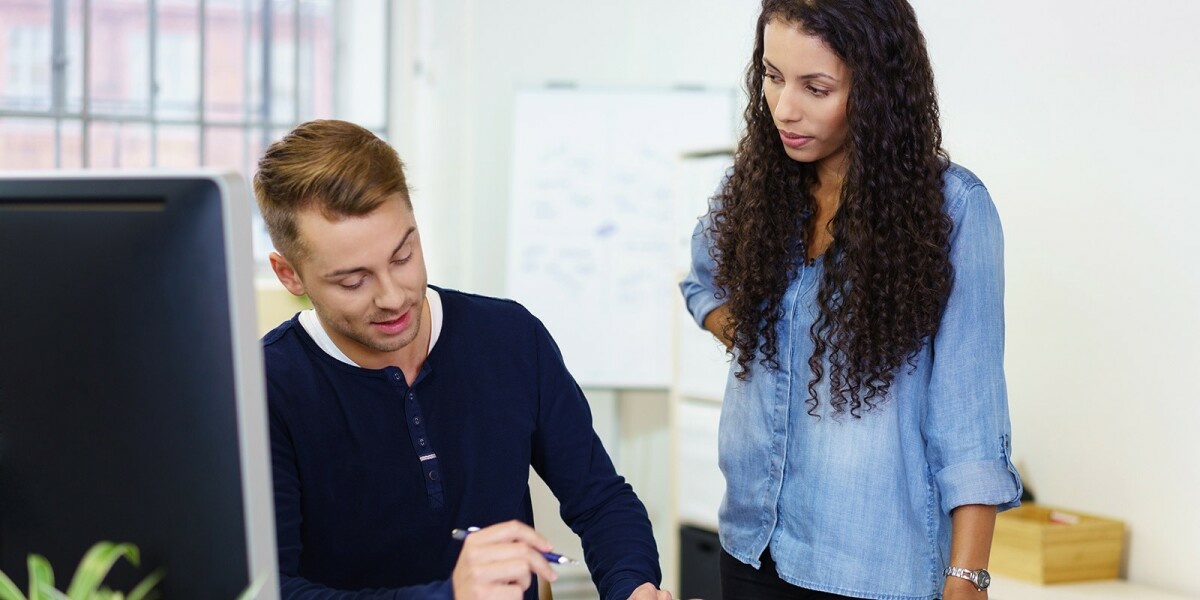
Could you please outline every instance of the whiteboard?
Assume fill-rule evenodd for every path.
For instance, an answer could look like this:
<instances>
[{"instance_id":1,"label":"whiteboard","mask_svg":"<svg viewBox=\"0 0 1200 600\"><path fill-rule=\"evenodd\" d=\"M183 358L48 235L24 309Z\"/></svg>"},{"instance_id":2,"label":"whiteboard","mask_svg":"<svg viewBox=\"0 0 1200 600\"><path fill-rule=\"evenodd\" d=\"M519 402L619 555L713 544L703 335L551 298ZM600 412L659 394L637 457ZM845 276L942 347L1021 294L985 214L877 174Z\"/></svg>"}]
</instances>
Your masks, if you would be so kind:
<instances>
[{"instance_id":1,"label":"whiteboard","mask_svg":"<svg viewBox=\"0 0 1200 600\"><path fill-rule=\"evenodd\" d=\"M541 89L521 91L516 95L507 261L507 293L543 320L560 346L567 365L582 386L614 388L666 388L671 383L673 304L678 301L672 190L678 161L682 154L732 146L735 110L733 90L611 90Z\"/></svg>"}]
</instances>

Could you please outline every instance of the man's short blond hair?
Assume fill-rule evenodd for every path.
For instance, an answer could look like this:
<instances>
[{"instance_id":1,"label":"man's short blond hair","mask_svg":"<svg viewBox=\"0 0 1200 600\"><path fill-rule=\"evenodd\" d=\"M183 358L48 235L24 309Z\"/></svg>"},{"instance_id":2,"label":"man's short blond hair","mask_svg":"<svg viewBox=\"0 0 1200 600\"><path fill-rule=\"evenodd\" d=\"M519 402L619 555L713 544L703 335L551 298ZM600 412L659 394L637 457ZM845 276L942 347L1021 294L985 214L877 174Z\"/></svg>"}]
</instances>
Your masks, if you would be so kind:
<instances>
[{"instance_id":1,"label":"man's short blond hair","mask_svg":"<svg viewBox=\"0 0 1200 600\"><path fill-rule=\"evenodd\" d=\"M313 120L300 125L270 146L260 160L253 181L254 193L275 249L290 261L302 259L307 251L298 231L297 217L302 211L315 209L331 220L368 214L398 193L411 210L411 205L403 164L395 150L369 130L349 122L336 120Z\"/></svg>"}]
</instances>

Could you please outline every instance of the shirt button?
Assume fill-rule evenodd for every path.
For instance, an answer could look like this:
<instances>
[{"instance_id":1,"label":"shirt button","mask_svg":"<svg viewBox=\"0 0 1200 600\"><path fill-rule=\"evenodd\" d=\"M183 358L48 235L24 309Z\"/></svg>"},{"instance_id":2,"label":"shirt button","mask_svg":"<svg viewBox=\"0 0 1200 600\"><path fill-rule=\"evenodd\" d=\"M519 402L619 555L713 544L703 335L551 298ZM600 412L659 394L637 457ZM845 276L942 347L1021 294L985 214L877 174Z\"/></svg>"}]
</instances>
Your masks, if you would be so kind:
<instances>
[{"instance_id":1,"label":"shirt button","mask_svg":"<svg viewBox=\"0 0 1200 600\"><path fill-rule=\"evenodd\" d=\"M423 438L419 438L418 441L419 446L424 447L426 444L426 440Z\"/></svg>"},{"instance_id":2,"label":"shirt button","mask_svg":"<svg viewBox=\"0 0 1200 600\"><path fill-rule=\"evenodd\" d=\"M438 478L438 474L436 470L433 470L429 471L428 476L431 481L436 481Z\"/></svg>"},{"instance_id":3,"label":"shirt button","mask_svg":"<svg viewBox=\"0 0 1200 600\"><path fill-rule=\"evenodd\" d=\"M412 420L415 426L416 425L420 425L421 421L420 417L414 417Z\"/></svg>"},{"instance_id":4,"label":"shirt button","mask_svg":"<svg viewBox=\"0 0 1200 600\"><path fill-rule=\"evenodd\" d=\"M393 373L393 379L397 381L399 381L401 377L400 373Z\"/></svg>"}]
</instances>

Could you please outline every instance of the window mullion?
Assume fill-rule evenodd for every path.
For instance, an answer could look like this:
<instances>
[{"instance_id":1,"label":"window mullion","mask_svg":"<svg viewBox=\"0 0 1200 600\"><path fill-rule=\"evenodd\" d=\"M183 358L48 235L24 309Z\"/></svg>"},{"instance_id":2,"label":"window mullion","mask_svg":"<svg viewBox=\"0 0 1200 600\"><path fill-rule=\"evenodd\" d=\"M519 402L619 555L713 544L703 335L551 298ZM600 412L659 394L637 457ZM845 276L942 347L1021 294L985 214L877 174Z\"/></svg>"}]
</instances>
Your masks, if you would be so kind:
<instances>
[{"instance_id":1,"label":"window mullion","mask_svg":"<svg viewBox=\"0 0 1200 600\"><path fill-rule=\"evenodd\" d=\"M384 39L386 55L383 62L384 74L384 107L382 127L385 135L390 136L393 87L393 70L392 66L395 53L395 36L391 35L391 29L394 25L394 1L385 1L385 24Z\"/></svg>"},{"instance_id":2,"label":"window mullion","mask_svg":"<svg viewBox=\"0 0 1200 600\"><path fill-rule=\"evenodd\" d=\"M334 2L332 6L331 17L332 23L331 30L333 34L333 52L332 75L333 89L331 93L332 99L332 113L335 118L344 118L345 114L344 102L339 84L345 53L343 45L345 37L342 28L347 19L345 13L347 4L343 2Z\"/></svg>"},{"instance_id":3,"label":"window mullion","mask_svg":"<svg viewBox=\"0 0 1200 600\"><path fill-rule=\"evenodd\" d=\"M262 87L261 94L262 103L260 108L262 133L261 141L263 149L267 147L271 140L270 128L271 124L271 107L273 100L271 89L271 41L273 34L272 0L262 0L262 54L261 83Z\"/></svg>"},{"instance_id":4,"label":"window mullion","mask_svg":"<svg viewBox=\"0 0 1200 600\"><path fill-rule=\"evenodd\" d=\"M242 0L241 9L243 41L243 104L241 109L243 154L243 166L246 170L247 178L253 173L253 162L251 158L251 133L252 129L251 104L252 71L251 66L252 53L250 50L252 42L251 31L251 11L250 0Z\"/></svg>"},{"instance_id":5,"label":"window mullion","mask_svg":"<svg viewBox=\"0 0 1200 600\"><path fill-rule=\"evenodd\" d=\"M81 164L84 169L90 166L90 107L91 91L90 87L91 67L90 63L91 51L90 39L91 35L92 13L90 0L82 0L82 55L81 59L82 83L81 106L80 110L81 122Z\"/></svg>"},{"instance_id":6,"label":"window mullion","mask_svg":"<svg viewBox=\"0 0 1200 600\"><path fill-rule=\"evenodd\" d=\"M51 66L52 70L51 89L51 111L54 117L55 126L54 131L54 160L55 168L62 168L62 118L65 111L67 83L67 54L66 33L67 11L66 0L52 0L52 47Z\"/></svg>"},{"instance_id":7,"label":"window mullion","mask_svg":"<svg viewBox=\"0 0 1200 600\"><path fill-rule=\"evenodd\" d=\"M206 79L205 75L207 59L207 4L206 0L199 0L198 8L199 12L198 18L199 52L199 94L197 111L199 131L198 136L198 159L201 166L206 165L206 116L205 112L206 104Z\"/></svg>"},{"instance_id":8,"label":"window mullion","mask_svg":"<svg viewBox=\"0 0 1200 600\"><path fill-rule=\"evenodd\" d=\"M148 63L149 75L149 83L148 116L150 127L150 163L152 167L158 167L158 126L157 101L159 88L157 78L158 48L157 44L158 38L158 7L157 0L148 0L148 45L149 59Z\"/></svg>"},{"instance_id":9,"label":"window mullion","mask_svg":"<svg viewBox=\"0 0 1200 600\"><path fill-rule=\"evenodd\" d=\"M293 92L293 105L292 124L296 124L300 122L301 83L300 81L301 65L301 11L300 0L292 0L293 16Z\"/></svg>"}]
</instances>

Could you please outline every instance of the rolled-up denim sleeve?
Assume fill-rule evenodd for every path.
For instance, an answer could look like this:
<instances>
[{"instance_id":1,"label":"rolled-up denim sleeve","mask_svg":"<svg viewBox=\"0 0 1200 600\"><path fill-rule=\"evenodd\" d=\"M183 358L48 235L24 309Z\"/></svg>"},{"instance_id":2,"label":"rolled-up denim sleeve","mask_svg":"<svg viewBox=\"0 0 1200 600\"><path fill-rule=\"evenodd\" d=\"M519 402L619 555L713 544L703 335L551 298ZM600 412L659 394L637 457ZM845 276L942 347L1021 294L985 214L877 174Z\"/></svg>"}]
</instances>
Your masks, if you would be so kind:
<instances>
[{"instance_id":1,"label":"rolled-up denim sleeve","mask_svg":"<svg viewBox=\"0 0 1200 600\"><path fill-rule=\"evenodd\" d=\"M1003 236L998 213L987 190L979 180L954 181L947 184L948 209L954 222L950 255L954 270L953 286L939 329L932 342L933 361L930 384L928 410L924 426L928 460L938 486L942 511L948 512L965 504L996 505L1000 511L1020 505L1021 479L1011 461L1011 429L1003 364L1004 338L1004 305Z\"/></svg>"},{"instance_id":2,"label":"rolled-up denim sleeve","mask_svg":"<svg viewBox=\"0 0 1200 600\"><path fill-rule=\"evenodd\" d=\"M679 285L688 310L698 325L702 328L705 318L725 301L717 299L717 291L714 281L716 266L710 250L713 244L710 229L712 214L717 205L715 200L710 203L708 212L698 219L691 240L691 266L687 275ZM720 192L721 186L716 191Z\"/></svg>"}]
</instances>

